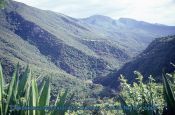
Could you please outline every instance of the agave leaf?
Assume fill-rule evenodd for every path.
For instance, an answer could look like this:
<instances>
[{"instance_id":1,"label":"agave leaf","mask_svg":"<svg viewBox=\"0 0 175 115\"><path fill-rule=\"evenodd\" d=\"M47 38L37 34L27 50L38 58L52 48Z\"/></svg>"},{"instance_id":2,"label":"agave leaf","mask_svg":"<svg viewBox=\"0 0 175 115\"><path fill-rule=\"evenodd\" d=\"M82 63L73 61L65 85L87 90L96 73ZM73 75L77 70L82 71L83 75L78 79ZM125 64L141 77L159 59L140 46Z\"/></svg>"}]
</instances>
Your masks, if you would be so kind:
<instances>
[{"instance_id":1,"label":"agave leaf","mask_svg":"<svg viewBox=\"0 0 175 115\"><path fill-rule=\"evenodd\" d=\"M20 97L17 97L18 90L19 78L19 62L16 67L16 76L15 74L16 78L14 81L13 90L12 88L12 93L10 101L11 106L12 105L18 105L19 103L18 98ZM17 112L16 110L15 113ZM12 112L11 114L13 114ZM8 95L7 94L7 96L8 96Z\"/></svg>"},{"instance_id":2,"label":"agave leaf","mask_svg":"<svg viewBox=\"0 0 175 115\"><path fill-rule=\"evenodd\" d=\"M30 94L32 93L30 93L32 81L31 80L31 71L29 67L29 64L25 70L25 72L19 77L22 77L19 83L18 93L18 97L23 97L25 101L24 103L22 102L19 104L22 106L30 106ZM25 110L27 111L21 111L21 114L29 115L30 114L30 110Z\"/></svg>"},{"instance_id":3,"label":"agave leaf","mask_svg":"<svg viewBox=\"0 0 175 115\"><path fill-rule=\"evenodd\" d=\"M64 106L67 107L69 106L69 103L66 103L67 93L68 95L68 90L63 91L65 92L61 91L60 95L59 92L57 98L55 102L55 106L59 107L63 107L64 109ZM66 110L61 110L57 111L59 110L54 110L52 113L52 115L64 115L67 110L65 109Z\"/></svg>"},{"instance_id":4,"label":"agave leaf","mask_svg":"<svg viewBox=\"0 0 175 115\"><path fill-rule=\"evenodd\" d=\"M172 89L168 80L166 76L164 74L163 76L163 80L164 92L164 96L167 103L168 108L175 109L175 99Z\"/></svg>"},{"instance_id":5,"label":"agave leaf","mask_svg":"<svg viewBox=\"0 0 175 115\"><path fill-rule=\"evenodd\" d=\"M0 111L1 115L3 115L3 103L2 105L3 100L3 96L4 88L3 89L4 85L3 80L4 82L3 77L3 75L1 63L0 64Z\"/></svg>"},{"instance_id":6,"label":"agave leaf","mask_svg":"<svg viewBox=\"0 0 175 115\"><path fill-rule=\"evenodd\" d=\"M14 87L14 86L16 79L16 67L15 70L13 74L12 79L9 86L8 91L7 99L6 104L5 111L5 115L7 114L9 108L10 102L12 95Z\"/></svg>"},{"instance_id":7,"label":"agave leaf","mask_svg":"<svg viewBox=\"0 0 175 115\"><path fill-rule=\"evenodd\" d=\"M37 84L35 79L33 77L31 84L31 89L30 93L31 91L30 96L30 104L29 102L30 107L36 107L37 106L38 94L38 89ZM31 110L30 113L31 115L35 115L36 114L36 110Z\"/></svg>"},{"instance_id":8,"label":"agave leaf","mask_svg":"<svg viewBox=\"0 0 175 115\"><path fill-rule=\"evenodd\" d=\"M36 92L35 97L36 95L36 102L37 102L38 99L39 94L38 89L37 83L35 79L34 79L32 84L32 88L34 83L35 94ZM37 104L38 104L38 103L35 103Z\"/></svg>"},{"instance_id":9,"label":"agave leaf","mask_svg":"<svg viewBox=\"0 0 175 115\"><path fill-rule=\"evenodd\" d=\"M30 100L30 94L31 84L26 85L28 86L25 91L25 96L24 97L26 101L25 105L23 106L29 106ZM30 111L28 109L25 113L28 115L30 114Z\"/></svg>"},{"instance_id":10,"label":"agave leaf","mask_svg":"<svg viewBox=\"0 0 175 115\"><path fill-rule=\"evenodd\" d=\"M51 80L47 79L42 91L39 99L39 105L40 107L49 106L50 96L50 81ZM40 115L43 115L47 113L43 110L39 112L42 114Z\"/></svg>"},{"instance_id":11,"label":"agave leaf","mask_svg":"<svg viewBox=\"0 0 175 115\"><path fill-rule=\"evenodd\" d=\"M29 65L28 65L23 75L21 76L22 78L19 83L19 88L18 89L19 95L20 97L24 96L25 92L27 89L27 88L31 81L30 82L31 78L31 71L29 67Z\"/></svg>"},{"instance_id":12,"label":"agave leaf","mask_svg":"<svg viewBox=\"0 0 175 115\"><path fill-rule=\"evenodd\" d=\"M68 90L67 90L64 92L62 91L57 98L56 103L55 101L55 105L59 106L57 105L63 105L65 102L68 92Z\"/></svg>"},{"instance_id":13,"label":"agave leaf","mask_svg":"<svg viewBox=\"0 0 175 115\"><path fill-rule=\"evenodd\" d=\"M13 94L12 95L14 103L17 103L17 95L18 91L19 79L19 62L16 67L16 78L14 84Z\"/></svg>"},{"instance_id":14,"label":"agave leaf","mask_svg":"<svg viewBox=\"0 0 175 115\"><path fill-rule=\"evenodd\" d=\"M39 104L40 106L44 106L49 105L50 95L50 82L51 81L47 80L43 88L42 92L40 96Z\"/></svg>"},{"instance_id":15,"label":"agave leaf","mask_svg":"<svg viewBox=\"0 0 175 115\"><path fill-rule=\"evenodd\" d=\"M39 84L38 89L39 89L38 92L38 97L37 101L38 105L36 106L40 106L39 103L42 92L44 88L45 84L46 83L44 79L43 79L41 84ZM40 112L41 111L37 110L37 115L40 115Z\"/></svg>"},{"instance_id":16,"label":"agave leaf","mask_svg":"<svg viewBox=\"0 0 175 115\"><path fill-rule=\"evenodd\" d=\"M42 92L46 82L43 78L41 85L40 83L39 88L39 94L38 95L40 99L40 97Z\"/></svg>"},{"instance_id":17,"label":"agave leaf","mask_svg":"<svg viewBox=\"0 0 175 115\"><path fill-rule=\"evenodd\" d=\"M34 82L34 86L36 94L35 93L36 101L36 106L40 105L39 104L38 101L39 103L38 99L39 101L39 93L37 83L35 78ZM40 111L36 111L36 114L39 115L40 113Z\"/></svg>"}]
</instances>

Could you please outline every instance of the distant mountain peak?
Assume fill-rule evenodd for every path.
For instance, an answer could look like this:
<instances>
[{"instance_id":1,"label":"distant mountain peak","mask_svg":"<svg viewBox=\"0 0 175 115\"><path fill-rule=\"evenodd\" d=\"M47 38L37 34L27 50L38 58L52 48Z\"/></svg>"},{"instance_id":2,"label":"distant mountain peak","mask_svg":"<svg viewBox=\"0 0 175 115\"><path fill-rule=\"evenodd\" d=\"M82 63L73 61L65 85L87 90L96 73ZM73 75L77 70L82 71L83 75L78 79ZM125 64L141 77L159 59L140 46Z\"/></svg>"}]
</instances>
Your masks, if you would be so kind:
<instances>
[{"instance_id":1,"label":"distant mountain peak","mask_svg":"<svg viewBox=\"0 0 175 115\"><path fill-rule=\"evenodd\" d=\"M114 22L112 21L116 21L111 18L106 16L100 15L94 15L83 19L85 21L92 24L102 24L107 23L108 24Z\"/></svg>"},{"instance_id":2,"label":"distant mountain peak","mask_svg":"<svg viewBox=\"0 0 175 115\"><path fill-rule=\"evenodd\" d=\"M128 20L137 21L137 20L129 18L122 17L117 20Z\"/></svg>"},{"instance_id":3,"label":"distant mountain peak","mask_svg":"<svg viewBox=\"0 0 175 115\"><path fill-rule=\"evenodd\" d=\"M107 16L101 15L93 15L91 16L85 19L89 19L88 18L90 19L91 18L98 19L102 19L111 20L113 19Z\"/></svg>"},{"instance_id":4,"label":"distant mountain peak","mask_svg":"<svg viewBox=\"0 0 175 115\"><path fill-rule=\"evenodd\" d=\"M117 20L121 23L128 24L152 24L147 22L136 20L137 19L125 18L120 18Z\"/></svg>"}]
</instances>

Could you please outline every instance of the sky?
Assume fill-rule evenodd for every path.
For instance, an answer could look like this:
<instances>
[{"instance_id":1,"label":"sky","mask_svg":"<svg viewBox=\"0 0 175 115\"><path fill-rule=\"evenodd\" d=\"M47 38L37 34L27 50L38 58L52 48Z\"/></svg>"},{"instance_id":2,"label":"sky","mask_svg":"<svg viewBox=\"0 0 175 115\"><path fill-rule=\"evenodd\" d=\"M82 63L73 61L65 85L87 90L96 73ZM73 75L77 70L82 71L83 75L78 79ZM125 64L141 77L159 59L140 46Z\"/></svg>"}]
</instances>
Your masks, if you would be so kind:
<instances>
[{"instance_id":1,"label":"sky","mask_svg":"<svg viewBox=\"0 0 175 115\"><path fill-rule=\"evenodd\" d=\"M67 15L76 18L85 18L94 15L103 15L108 16L114 19L125 18L130 18L142 21L144 21L152 23L157 23L175 26L175 0L14 0L17 1L22 2L28 5L41 9L45 10L49 10Z\"/></svg>"}]
</instances>

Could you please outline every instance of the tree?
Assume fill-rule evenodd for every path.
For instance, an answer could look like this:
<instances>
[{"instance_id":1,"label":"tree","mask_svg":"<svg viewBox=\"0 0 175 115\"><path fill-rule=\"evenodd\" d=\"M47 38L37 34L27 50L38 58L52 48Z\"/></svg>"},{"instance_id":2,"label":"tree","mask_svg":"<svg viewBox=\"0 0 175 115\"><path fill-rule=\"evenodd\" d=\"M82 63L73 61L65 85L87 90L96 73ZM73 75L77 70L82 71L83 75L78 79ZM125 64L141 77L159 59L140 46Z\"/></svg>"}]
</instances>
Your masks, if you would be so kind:
<instances>
[{"instance_id":1,"label":"tree","mask_svg":"<svg viewBox=\"0 0 175 115\"><path fill-rule=\"evenodd\" d=\"M4 8L6 1L4 0L0 0L0 9Z\"/></svg>"}]
</instances>

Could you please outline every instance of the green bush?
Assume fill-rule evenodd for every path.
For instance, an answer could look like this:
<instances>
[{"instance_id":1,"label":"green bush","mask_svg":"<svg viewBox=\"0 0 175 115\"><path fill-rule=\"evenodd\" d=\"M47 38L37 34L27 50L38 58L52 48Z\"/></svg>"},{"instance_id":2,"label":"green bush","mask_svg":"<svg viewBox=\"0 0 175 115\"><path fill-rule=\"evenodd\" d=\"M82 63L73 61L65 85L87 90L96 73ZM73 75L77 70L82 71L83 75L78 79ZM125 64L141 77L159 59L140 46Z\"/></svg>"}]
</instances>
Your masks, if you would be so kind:
<instances>
[{"instance_id":1,"label":"green bush","mask_svg":"<svg viewBox=\"0 0 175 115\"><path fill-rule=\"evenodd\" d=\"M121 90L118 98L121 104L123 111L126 115L161 115L159 114L167 115L171 115L175 114L175 98L174 94L173 89L175 85L166 77L170 76L172 78L172 82L174 82L175 78L175 72L174 72L170 74L162 75L163 77L163 85L161 84L156 83L152 76L149 77L149 82L147 83L143 83L142 78L143 80L143 76L139 72L135 71L136 77L137 82L135 82L132 84L127 83L127 81L122 74L120 77L121 85Z\"/></svg>"}]
</instances>

